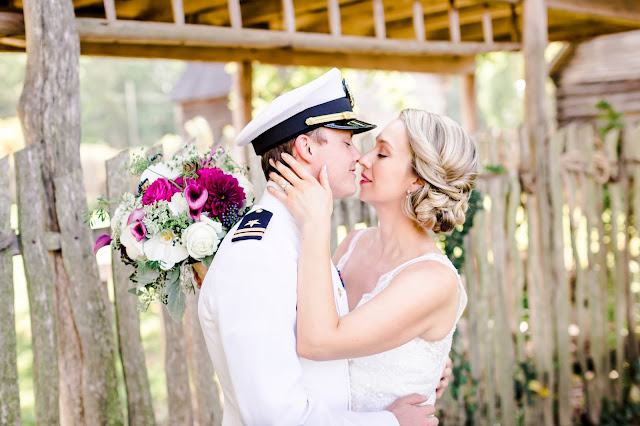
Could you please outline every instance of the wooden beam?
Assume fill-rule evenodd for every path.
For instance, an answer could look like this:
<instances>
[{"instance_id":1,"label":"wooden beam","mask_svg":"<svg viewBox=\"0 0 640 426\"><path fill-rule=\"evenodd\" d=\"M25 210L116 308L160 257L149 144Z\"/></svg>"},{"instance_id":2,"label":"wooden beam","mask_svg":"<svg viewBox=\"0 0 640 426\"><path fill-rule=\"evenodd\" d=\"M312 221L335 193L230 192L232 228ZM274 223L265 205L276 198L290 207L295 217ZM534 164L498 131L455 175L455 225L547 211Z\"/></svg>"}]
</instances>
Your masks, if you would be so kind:
<instances>
[{"instance_id":1,"label":"wooden beam","mask_svg":"<svg viewBox=\"0 0 640 426\"><path fill-rule=\"evenodd\" d=\"M475 87L475 74L466 74L461 76L462 89L461 92L462 118L463 126L470 135L478 131L478 118L476 98Z\"/></svg>"},{"instance_id":2,"label":"wooden beam","mask_svg":"<svg viewBox=\"0 0 640 426\"><path fill-rule=\"evenodd\" d=\"M283 9L284 25L286 32L290 33L294 33L296 30L295 15L295 11L293 3L293 0L282 0Z\"/></svg>"},{"instance_id":3,"label":"wooden beam","mask_svg":"<svg viewBox=\"0 0 640 426\"><path fill-rule=\"evenodd\" d=\"M486 7L482 15L482 19L483 35L485 43L493 43L494 41L493 35L492 18L490 11L488 7Z\"/></svg>"},{"instance_id":4,"label":"wooden beam","mask_svg":"<svg viewBox=\"0 0 640 426\"><path fill-rule=\"evenodd\" d=\"M511 36L511 41L516 42L521 40L521 32L519 29L518 20L519 22L518 11L515 5L511 5L510 10L511 8L511 26L510 30Z\"/></svg>"},{"instance_id":5,"label":"wooden beam","mask_svg":"<svg viewBox=\"0 0 640 426\"><path fill-rule=\"evenodd\" d=\"M384 5L382 0L373 0L374 27L375 29L376 38L381 39L386 39L386 27Z\"/></svg>"},{"instance_id":6,"label":"wooden beam","mask_svg":"<svg viewBox=\"0 0 640 426\"><path fill-rule=\"evenodd\" d=\"M334 52L303 52L278 49L274 50L187 46L173 45L169 46L163 45L151 46L143 44L114 44L92 43L81 43L81 51L82 55L143 58L157 58L219 62L227 62L249 60L253 60L265 63L287 66L299 66L338 67L362 69L373 69L446 74L462 74L474 72L475 64L475 55L460 55L454 56L432 55L397 55L393 56L383 53L378 54Z\"/></svg>"},{"instance_id":7,"label":"wooden beam","mask_svg":"<svg viewBox=\"0 0 640 426\"><path fill-rule=\"evenodd\" d=\"M22 38L12 37L0 37L0 44L25 49L26 47L26 40Z\"/></svg>"},{"instance_id":8,"label":"wooden beam","mask_svg":"<svg viewBox=\"0 0 640 426\"><path fill-rule=\"evenodd\" d=\"M460 30L463 41L484 41L482 22L482 16L484 8L477 8L458 9L460 22ZM448 12L445 11L433 17L425 17L426 40L450 40L449 21ZM491 9L492 24L494 36L494 40L508 41L511 33L511 11L509 8ZM404 22L399 20L399 22L387 23L387 34L390 39L401 38L411 39L415 37L415 31Z\"/></svg>"},{"instance_id":9,"label":"wooden beam","mask_svg":"<svg viewBox=\"0 0 640 426\"><path fill-rule=\"evenodd\" d=\"M547 7L550 11L555 10L595 16L628 22L634 22L640 25L640 2L636 0L546 0Z\"/></svg>"},{"instance_id":10,"label":"wooden beam","mask_svg":"<svg viewBox=\"0 0 640 426\"><path fill-rule=\"evenodd\" d=\"M551 61L549 67L549 75L557 84L557 80L560 76L561 71L563 70L565 66L573 56L576 50L576 45L571 43L565 43L561 49Z\"/></svg>"},{"instance_id":11,"label":"wooden beam","mask_svg":"<svg viewBox=\"0 0 640 426\"><path fill-rule=\"evenodd\" d=\"M0 12L0 36L25 35L25 27L23 15L21 13L9 12Z\"/></svg>"},{"instance_id":12,"label":"wooden beam","mask_svg":"<svg viewBox=\"0 0 640 426\"><path fill-rule=\"evenodd\" d=\"M228 0L228 6L231 25L232 29L238 29L242 28L242 18L240 5L239 0Z\"/></svg>"},{"instance_id":13,"label":"wooden beam","mask_svg":"<svg viewBox=\"0 0 640 426\"><path fill-rule=\"evenodd\" d=\"M330 30L332 35L337 36L341 35L342 31L341 24L341 20L339 0L328 0L327 4L329 17L329 22Z\"/></svg>"},{"instance_id":14,"label":"wooden beam","mask_svg":"<svg viewBox=\"0 0 640 426\"><path fill-rule=\"evenodd\" d=\"M415 36L416 40L421 41L425 41L426 36L425 35L424 15L424 11L421 0L415 0L413 3L413 24Z\"/></svg>"},{"instance_id":15,"label":"wooden beam","mask_svg":"<svg viewBox=\"0 0 640 426\"><path fill-rule=\"evenodd\" d=\"M455 6L453 0L450 0L450 5L448 13L449 26L450 36L451 41L458 44L461 40L460 25L460 19L458 10Z\"/></svg>"},{"instance_id":16,"label":"wooden beam","mask_svg":"<svg viewBox=\"0 0 640 426\"><path fill-rule=\"evenodd\" d=\"M183 0L171 0L173 19L174 23L178 25L184 25L185 21L185 16L183 6Z\"/></svg>"},{"instance_id":17,"label":"wooden beam","mask_svg":"<svg viewBox=\"0 0 640 426\"><path fill-rule=\"evenodd\" d=\"M296 33L292 34L279 31L252 29L235 30L237 29L185 24L179 27L173 24L150 22L137 22L120 20L115 22L92 18L77 18L76 23L81 41L85 42L100 43L200 46L242 49L283 49L295 51L346 53L357 53L377 55L397 55L420 56L426 55L463 56L503 50L519 50L519 44L509 43L497 43L491 46L481 43L470 42L462 43L440 42L420 43L416 41L380 39L358 36L349 36L333 37L327 34Z\"/></svg>"},{"instance_id":18,"label":"wooden beam","mask_svg":"<svg viewBox=\"0 0 640 426\"><path fill-rule=\"evenodd\" d=\"M101 3L103 1L99 0L73 0L73 5L75 9L80 8L97 5Z\"/></svg>"},{"instance_id":19,"label":"wooden beam","mask_svg":"<svg viewBox=\"0 0 640 426\"><path fill-rule=\"evenodd\" d=\"M104 0L104 6L106 19L110 21L115 21L117 18L114 0Z\"/></svg>"}]
</instances>

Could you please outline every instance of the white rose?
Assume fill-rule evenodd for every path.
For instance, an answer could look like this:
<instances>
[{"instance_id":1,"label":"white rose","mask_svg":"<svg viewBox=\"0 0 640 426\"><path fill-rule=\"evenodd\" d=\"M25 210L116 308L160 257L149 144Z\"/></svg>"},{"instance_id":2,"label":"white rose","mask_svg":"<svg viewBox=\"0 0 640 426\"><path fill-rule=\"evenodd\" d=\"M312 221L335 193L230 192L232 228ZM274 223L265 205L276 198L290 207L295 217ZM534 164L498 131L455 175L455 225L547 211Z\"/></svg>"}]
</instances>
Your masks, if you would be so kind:
<instances>
[{"instance_id":1,"label":"white rose","mask_svg":"<svg viewBox=\"0 0 640 426\"><path fill-rule=\"evenodd\" d=\"M243 207L253 200L254 196L254 187L253 185L244 174L240 173L232 173L232 176L238 180L239 185L243 188L246 198L243 204Z\"/></svg>"},{"instance_id":2,"label":"white rose","mask_svg":"<svg viewBox=\"0 0 640 426\"><path fill-rule=\"evenodd\" d=\"M173 195L170 202L168 202L168 206L172 214L177 215L183 212L188 210L188 205L183 193L179 192Z\"/></svg>"},{"instance_id":3,"label":"white rose","mask_svg":"<svg viewBox=\"0 0 640 426\"><path fill-rule=\"evenodd\" d=\"M204 215L200 215L200 222L196 222L192 224L183 232L182 237L188 252L191 257L200 260L207 256L211 255L216 251L220 239L218 235L222 233L222 225L218 222L213 221Z\"/></svg>"},{"instance_id":4,"label":"white rose","mask_svg":"<svg viewBox=\"0 0 640 426\"><path fill-rule=\"evenodd\" d=\"M145 242L145 254L149 260L155 261L159 261L162 269L167 270L172 268L177 263L187 258L189 254L182 243L176 237L174 233L165 229L164 231L150 238L149 240ZM174 243L174 240L178 240Z\"/></svg>"},{"instance_id":5,"label":"white rose","mask_svg":"<svg viewBox=\"0 0 640 426\"><path fill-rule=\"evenodd\" d=\"M140 178L141 182L147 179L149 184L153 183L156 180L161 177L167 178L171 180L175 180L177 178L181 175L181 170L173 170L168 167L164 162L160 162L152 165L147 168L142 174Z\"/></svg>"},{"instance_id":6,"label":"white rose","mask_svg":"<svg viewBox=\"0 0 640 426\"><path fill-rule=\"evenodd\" d=\"M141 260L145 257L143 241L137 241L131 232L131 228L137 224L133 223L124 228L120 236L120 241L122 245L126 248L127 255L130 259L135 260Z\"/></svg>"}]
</instances>

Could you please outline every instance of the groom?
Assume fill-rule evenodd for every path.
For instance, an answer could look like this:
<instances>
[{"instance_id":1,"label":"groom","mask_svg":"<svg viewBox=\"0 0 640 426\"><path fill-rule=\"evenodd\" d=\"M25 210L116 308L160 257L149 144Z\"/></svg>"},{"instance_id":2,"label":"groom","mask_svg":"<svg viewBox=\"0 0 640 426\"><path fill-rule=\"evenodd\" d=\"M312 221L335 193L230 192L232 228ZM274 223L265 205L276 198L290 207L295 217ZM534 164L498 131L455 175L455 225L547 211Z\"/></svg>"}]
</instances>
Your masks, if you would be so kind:
<instances>
[{"instance_id":1,"label":"groom","mask_svg":"<svg viewBox=\"0 0 640 426\"><path fill-rule=\"evenodd\" d=\"M228 234L222 243L204 280L198 306L199 317L208 349L225 396L223 425L402 425L437 425L434 407L414 405L425 401L426 397L411 395L400 398L383 412L359 413L349 411L349 381L347 360L317 362L299 357L296 352L296 305L297 265L300 240L299 232L291 213L266 190L259 202ZM348 197L356 191L355 164L360 154L351 142L352 134L372 130L374 126L356 119L351 96L337 69L333 69L321 77L276 99L238 134L237 143L241 146L252 143L257 154L262 156L263 171L268 175L270 158L277 162L284 151L302 159L315 176L326 163L332 191L335 198ZM335 268L332 274L337 313L344 316L348 311L347 298Z\"/></svg>"}]
</instances>

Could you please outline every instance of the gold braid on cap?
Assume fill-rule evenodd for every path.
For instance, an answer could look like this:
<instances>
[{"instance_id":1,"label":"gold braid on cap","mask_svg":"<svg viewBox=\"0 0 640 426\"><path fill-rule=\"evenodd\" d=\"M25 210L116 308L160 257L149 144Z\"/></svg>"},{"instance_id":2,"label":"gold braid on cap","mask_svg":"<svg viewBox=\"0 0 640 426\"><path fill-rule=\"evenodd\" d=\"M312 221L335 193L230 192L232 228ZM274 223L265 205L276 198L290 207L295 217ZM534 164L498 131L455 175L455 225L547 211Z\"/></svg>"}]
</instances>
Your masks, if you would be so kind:
<instances>
[{"instance_id":1,"label":"gold braid on cap","mask_svg":"<svg viewBox=\"0 0 640 426\"><path fill-rule=\"evenodd\" d=\"M356 112L351 111L344 111L344 112L306 118L305 123L310 126L317 124L343 120L349 120L357 118Z\"/></svg>"}]
</instances>

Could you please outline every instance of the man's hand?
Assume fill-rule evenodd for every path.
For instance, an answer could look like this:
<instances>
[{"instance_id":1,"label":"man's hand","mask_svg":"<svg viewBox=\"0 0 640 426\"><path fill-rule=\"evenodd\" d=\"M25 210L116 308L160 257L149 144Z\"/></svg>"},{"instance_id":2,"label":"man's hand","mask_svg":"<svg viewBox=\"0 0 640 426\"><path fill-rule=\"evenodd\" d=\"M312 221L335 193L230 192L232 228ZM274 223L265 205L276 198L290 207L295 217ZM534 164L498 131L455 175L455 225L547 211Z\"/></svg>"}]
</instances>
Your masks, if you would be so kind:
<instances>
[{"instance_id":1,"label":"man's hand","mask_svg":"<svg viewBox=\"0 0 640 426\"><path fill-rule=\"evenodd\" d=\"M427 397L417 394L411 394L397 399L385 409L394 414L401 426L436 426L439 424L439 420L434 416L435 412L435 407L430 405L422 406L415 405L426 401Z\"/></svg>"},{"instance_id":2,"label":"man's hand","mask_svg":"<svg viewBox=\"0 0 640 426\"><path fill-rule=\"evenodd\" d=\"M446 364L445 368L443 371L438 388L436 390L436 399L440 399L442 395L443 395L449 384L449 379L452 375L452 362L451 358L448 358Z\"/></svg>"}]
</instances>

